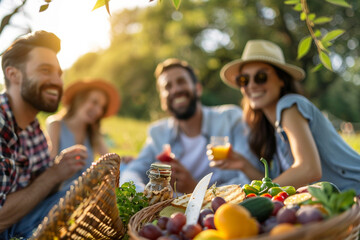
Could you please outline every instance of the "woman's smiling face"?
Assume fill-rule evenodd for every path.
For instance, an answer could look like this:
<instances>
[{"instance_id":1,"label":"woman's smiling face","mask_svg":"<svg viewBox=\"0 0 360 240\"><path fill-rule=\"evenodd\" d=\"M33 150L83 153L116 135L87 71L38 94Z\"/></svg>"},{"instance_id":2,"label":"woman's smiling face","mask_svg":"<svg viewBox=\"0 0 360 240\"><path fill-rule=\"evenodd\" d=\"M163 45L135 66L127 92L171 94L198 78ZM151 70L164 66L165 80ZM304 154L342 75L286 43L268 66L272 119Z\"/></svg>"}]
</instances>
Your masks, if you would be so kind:
<instances>
[{"instance_id":1,"label":"woman's smiling face","mask_svg":"<svg viewBox=\"0 0 360 240\"><path fill-rule=\"evenodd\" d=\"M275 112L277 102L280 97L281 88L284 86L284 82L279 78L274 68L270 65L263 62L251 62L245 64L240 70L239 74L243 76L248 77L249 81L246 86L241 86L240 89L243 95L247 98L251 108L255 110L261 110L265 111L270 110L274 110ZM255 76L260 74L267 79L264 82L264 78L261 84L255 81Z\"/></svg>"}]
</instances>

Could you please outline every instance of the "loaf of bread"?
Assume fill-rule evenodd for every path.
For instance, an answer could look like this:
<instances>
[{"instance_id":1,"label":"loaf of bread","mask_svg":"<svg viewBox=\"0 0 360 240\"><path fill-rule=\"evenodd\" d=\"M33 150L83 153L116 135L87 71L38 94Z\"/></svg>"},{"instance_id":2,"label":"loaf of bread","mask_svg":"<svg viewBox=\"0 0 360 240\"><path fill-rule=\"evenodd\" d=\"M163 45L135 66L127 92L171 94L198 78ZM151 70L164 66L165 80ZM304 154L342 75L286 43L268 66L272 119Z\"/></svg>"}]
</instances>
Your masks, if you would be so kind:
<instances>
[{"instance_id":1,"label":"loaf of bread","mask_svg":"<svg viewBox=\"0 0 360 240\"><path fill-rule=\"evenodd\" d=\"M202 209L211 207L211 200L216 197L218 196L224 198L225 201L237 204L243 201L245 197L245 194L242 189L239 185L228 185L226 186L216 187L214 186L210 187L206 192L202 206ZM179 197L175 199L171 202L171 205L177 207L181 208L186 209L189 200L191 196L191 193Z\"/></svg>"}]
</instances>

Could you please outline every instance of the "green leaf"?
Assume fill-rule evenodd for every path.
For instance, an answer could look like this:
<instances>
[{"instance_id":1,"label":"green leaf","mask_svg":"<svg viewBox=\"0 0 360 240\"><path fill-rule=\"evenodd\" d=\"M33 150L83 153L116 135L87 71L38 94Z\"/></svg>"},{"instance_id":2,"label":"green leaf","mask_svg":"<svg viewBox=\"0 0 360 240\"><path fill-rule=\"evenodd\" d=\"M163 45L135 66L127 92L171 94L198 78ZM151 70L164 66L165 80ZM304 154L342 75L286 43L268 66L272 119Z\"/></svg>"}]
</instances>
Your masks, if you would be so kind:
<instances>
[{"instance_id":1,"label":"green leaf","mask_svg":"<svg viewBox=\"0 0 360 240\"><path fill-rule=\"evenodd\" d=\"M318 37L317 38L321 36L321 31L319 30L315 30L314 35L316 36L314 37Z\"/></svg>"},{"instance_id":2,"label":"green leaf","mask_svg":"<svg viewBox=\"0 0 360 240\"><path fill-rule=\"evenodd\" d=\"M311 22L312 21L315 19L316 15L315 13L312 13L308 14L308 18Z\"/></svg>"},{"instance_id":3,"label":"green leaf","mask_svg":"<svg viewBox=\"0 0 360 240\"><path fill-rule=\"evenodd\" d=\"M328 55L323 51L322 50L319 54L320 61L321 61L326 68L332 71L333 70L332 68L330 59Z\"/></svg>"},{"instance_id":4,"label":"green leaf","mask_svg":"<svg viewBox=\"0 0 360 240\"><path fill-rule=\"evenodd\" d=\"M344 33L345 31L341 29L338 29L331 31L324 35L324 37L320 40L323 42L327 42L331 41L335 39Z\"/></svg>"},{"instance_id":5,"label":"green leaf","mask_svg":"<svg viewBox=\"0 0 360 240\"><path fill-rule=\"evenodd\" d=\"M332 195L333 191L332 185L331 184L327 182L324 182L321 184L321 188L324 193L329 197Z\"/></svg>"},{"instance_id":6,"label":"green leaf","mask_svg":"<svg viewBox=\"0 0 360 240\"><path fill-rule=\"evenodd\" d=\"M313 23L316 24L324 24L329 22L333 20L332 19L331 17L319 17L315 19L314 19Z\"/></svg>"},{"instance_id":7,"label":"green leaf","mask_svg":"<svg viewBox=\"0 0 360 240\"><path fill-rule=\"evenodd\" d=\"M320 189L316 187L309 186L308 189L309 193L314 197L318 199L319 201L323 203L327 203L328 202L328 198L326 194Z\"/></svg>"},{"instance_id":8,"label":"green leaf","mask_svg":"<svg viewBox=\"0 0 360 240\"><path fill-rule=\"evenodd\" d=\"M42 12L46 10L47 8L48 10L49 4L45 4L41 6L40 7L39 12Z\"/></svg>"},{"instance_id":9,"label":"green leaf","mask_svg":"<svg viewBox=\"0 0 360 240\"><path fill-rule=\"evenodd\" d=\"M345 1L343 0L325 0L328 2L332 4L337 5L342 7L346 7L351 8L352 6Z\"/></svg>"},{"instance_id":10,"label":"green leaf","mask_svg":"<svg viewBox=\"0 0 360 240\"><path fill-rule=\"evenodd\" d=\"M300 42L298 46L298 54L297 59L300 59L308 53L310 49L312 40L311 36L306 36L308 37L303 38Z\"/></svg>"},{"instance_id":11,"label":"green leaf","mask_svg":"<svg viewBox=\"0 0 360 240\"><path fill-rule=\"evenodd\" d=\"M355 203L354 198L356 195L355 191L351 189L345 192L340 193L339 196L339 210L343 210L342 211L346 210L352 206Z\"/></svg>"},{"instance_id":12,"label":"green leaf","mask_svg":"<svg viewBox=\"0 0 360 240\"><path fill-rule=\"evenodd\" d=\"M284 4L288 5L292 5L300 3L300 0L287 0L283 2L285 3Z\"/></svg>"},{"instance_id":13,"label":"green leaf","mask_svg":"<svg viewBox=\"0 0 360 240\"><path fill-rule=\"evenodd\" d=\"M312 71L310 72L316 72L322 69L323 69L324 65L323 67L323 64L320 63L318 64L310 70Z\"/></svg>"},{"instance_id":14,"label":"green leaf","mask_svg":"<svg viewBox=\"0 0 360 240\"><path fill-rule=\"evenodd\" d=\"M178 10L181 2L181 0L172 0L174 7L175 5L176 10Z\"/></svg>"},{"instance_id":15,"label":"green leaf","mask_svg":"<svg viewBox=\"0 0 360 240\"><path fill-rule=\"evenodd\" d=\"M111 0L97 0L96 4L95 5L92 10L92 11L105 5L108 5L108 2Z\"/></svg>"},{"instance_id":16,"label":"green leaf","mask_svg":"<svg viewBox=\"0 0 360 240\"><path fill-rule=\"evenodd\" d=\"M306 20L306 13L305 12L301 12L300 17L301 20L304 21Z\"/></svg>"},{"instance_id":17,"label":"green leaf","mask_svg":"<svg viewBox=\"0 0 360 240\"><path fill-rule=\"evenodd\" d=\"M301 3L299 3L297 4L292 8L296 11L301 12L302 10L302 8Z\"/></svg>"}]
</instances>

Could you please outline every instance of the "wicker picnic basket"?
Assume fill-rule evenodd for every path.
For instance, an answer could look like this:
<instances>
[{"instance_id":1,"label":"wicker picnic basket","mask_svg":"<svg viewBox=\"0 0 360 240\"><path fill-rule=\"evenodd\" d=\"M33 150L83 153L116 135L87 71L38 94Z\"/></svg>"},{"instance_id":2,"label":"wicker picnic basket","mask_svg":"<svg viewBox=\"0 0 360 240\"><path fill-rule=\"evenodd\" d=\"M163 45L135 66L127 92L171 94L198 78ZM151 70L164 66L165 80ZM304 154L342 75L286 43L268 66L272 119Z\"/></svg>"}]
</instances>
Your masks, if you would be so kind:
<instances>
[{"instance_id":1,"label":"wicker picnic basket","mask_svg":"<svg viewBox=\"0 0 360 240\"><path fill-rule=\"evenodd\" d=\"M354 240L359 239L360 221L360 208L359 201L358 201L352 208L341 214L328 220L303 226L289 233L285 233L281 235L271 236L265 234L250 238L242 238L242 240ZM161 210L170 205L171 199L148 207L141 210L130 219L128 227L128 233L131 240L145 240L145 238L139 237L138 232L145 223L153 221L158 215Z\"/></svg>"},{"instance_id":2,"label":"wicker picnic basket","mask_svg":"<svg viewBox=\"0 0 360 240\"><path fill-rule=\"evenodd\" d=\"M119 212L117 208L115 190L119 183L120 157L116 154L110 153L103 156L95 163L80 177L66 194L64 198L60 199L59 203L55 205L33 235L32 239L46 240L51 239L118 239L125 234L125 229L119 216Z\"/></svg>"}]
</instances>

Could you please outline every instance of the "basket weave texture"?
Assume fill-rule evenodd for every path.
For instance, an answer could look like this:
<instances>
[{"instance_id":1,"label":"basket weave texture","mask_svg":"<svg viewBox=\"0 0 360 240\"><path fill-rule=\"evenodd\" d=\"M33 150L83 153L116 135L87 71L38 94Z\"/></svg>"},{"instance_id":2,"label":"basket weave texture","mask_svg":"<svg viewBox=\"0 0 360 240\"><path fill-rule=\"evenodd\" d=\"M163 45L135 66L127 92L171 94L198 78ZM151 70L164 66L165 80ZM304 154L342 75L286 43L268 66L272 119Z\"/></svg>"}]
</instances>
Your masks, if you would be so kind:
<instances>
[{"instance_id":1,"label":"basket weave texture","mask_svg":"<svg viewBox=\"0 0 360 240\"><path fill-rule=\"evenodd\" d=\"M115 190L119 183L119 173L121 159L116 153L110 153L104 155L95 163L80 177L75 182L64 198L60 199L59 203L55 205L33 235L32 239L46 240L51 239L119 239L125 232L117 207Z\"/></svg>"},{"instance_id":2,"label":"basket weave texture","mask_svg":"<svg viewBox=\"0 0 360 240\"><path fill-rule=\"evenodd\" d=\"M341 214L328 220L311 224L305 225L289 233L285 233L281 235L273 236L265 235L260 235L256 237L248 238L243 238L240 240L355 240L359 239L360 221L360 206L358 201L352 208ZM171 203L171 199L166 201L161 202L143 209L138 212L130 219L128 227L128 233L131 240L147 240L138 235L138 233L142 226L158 217L159 212Z\"/></svg>"}]
</instances>

